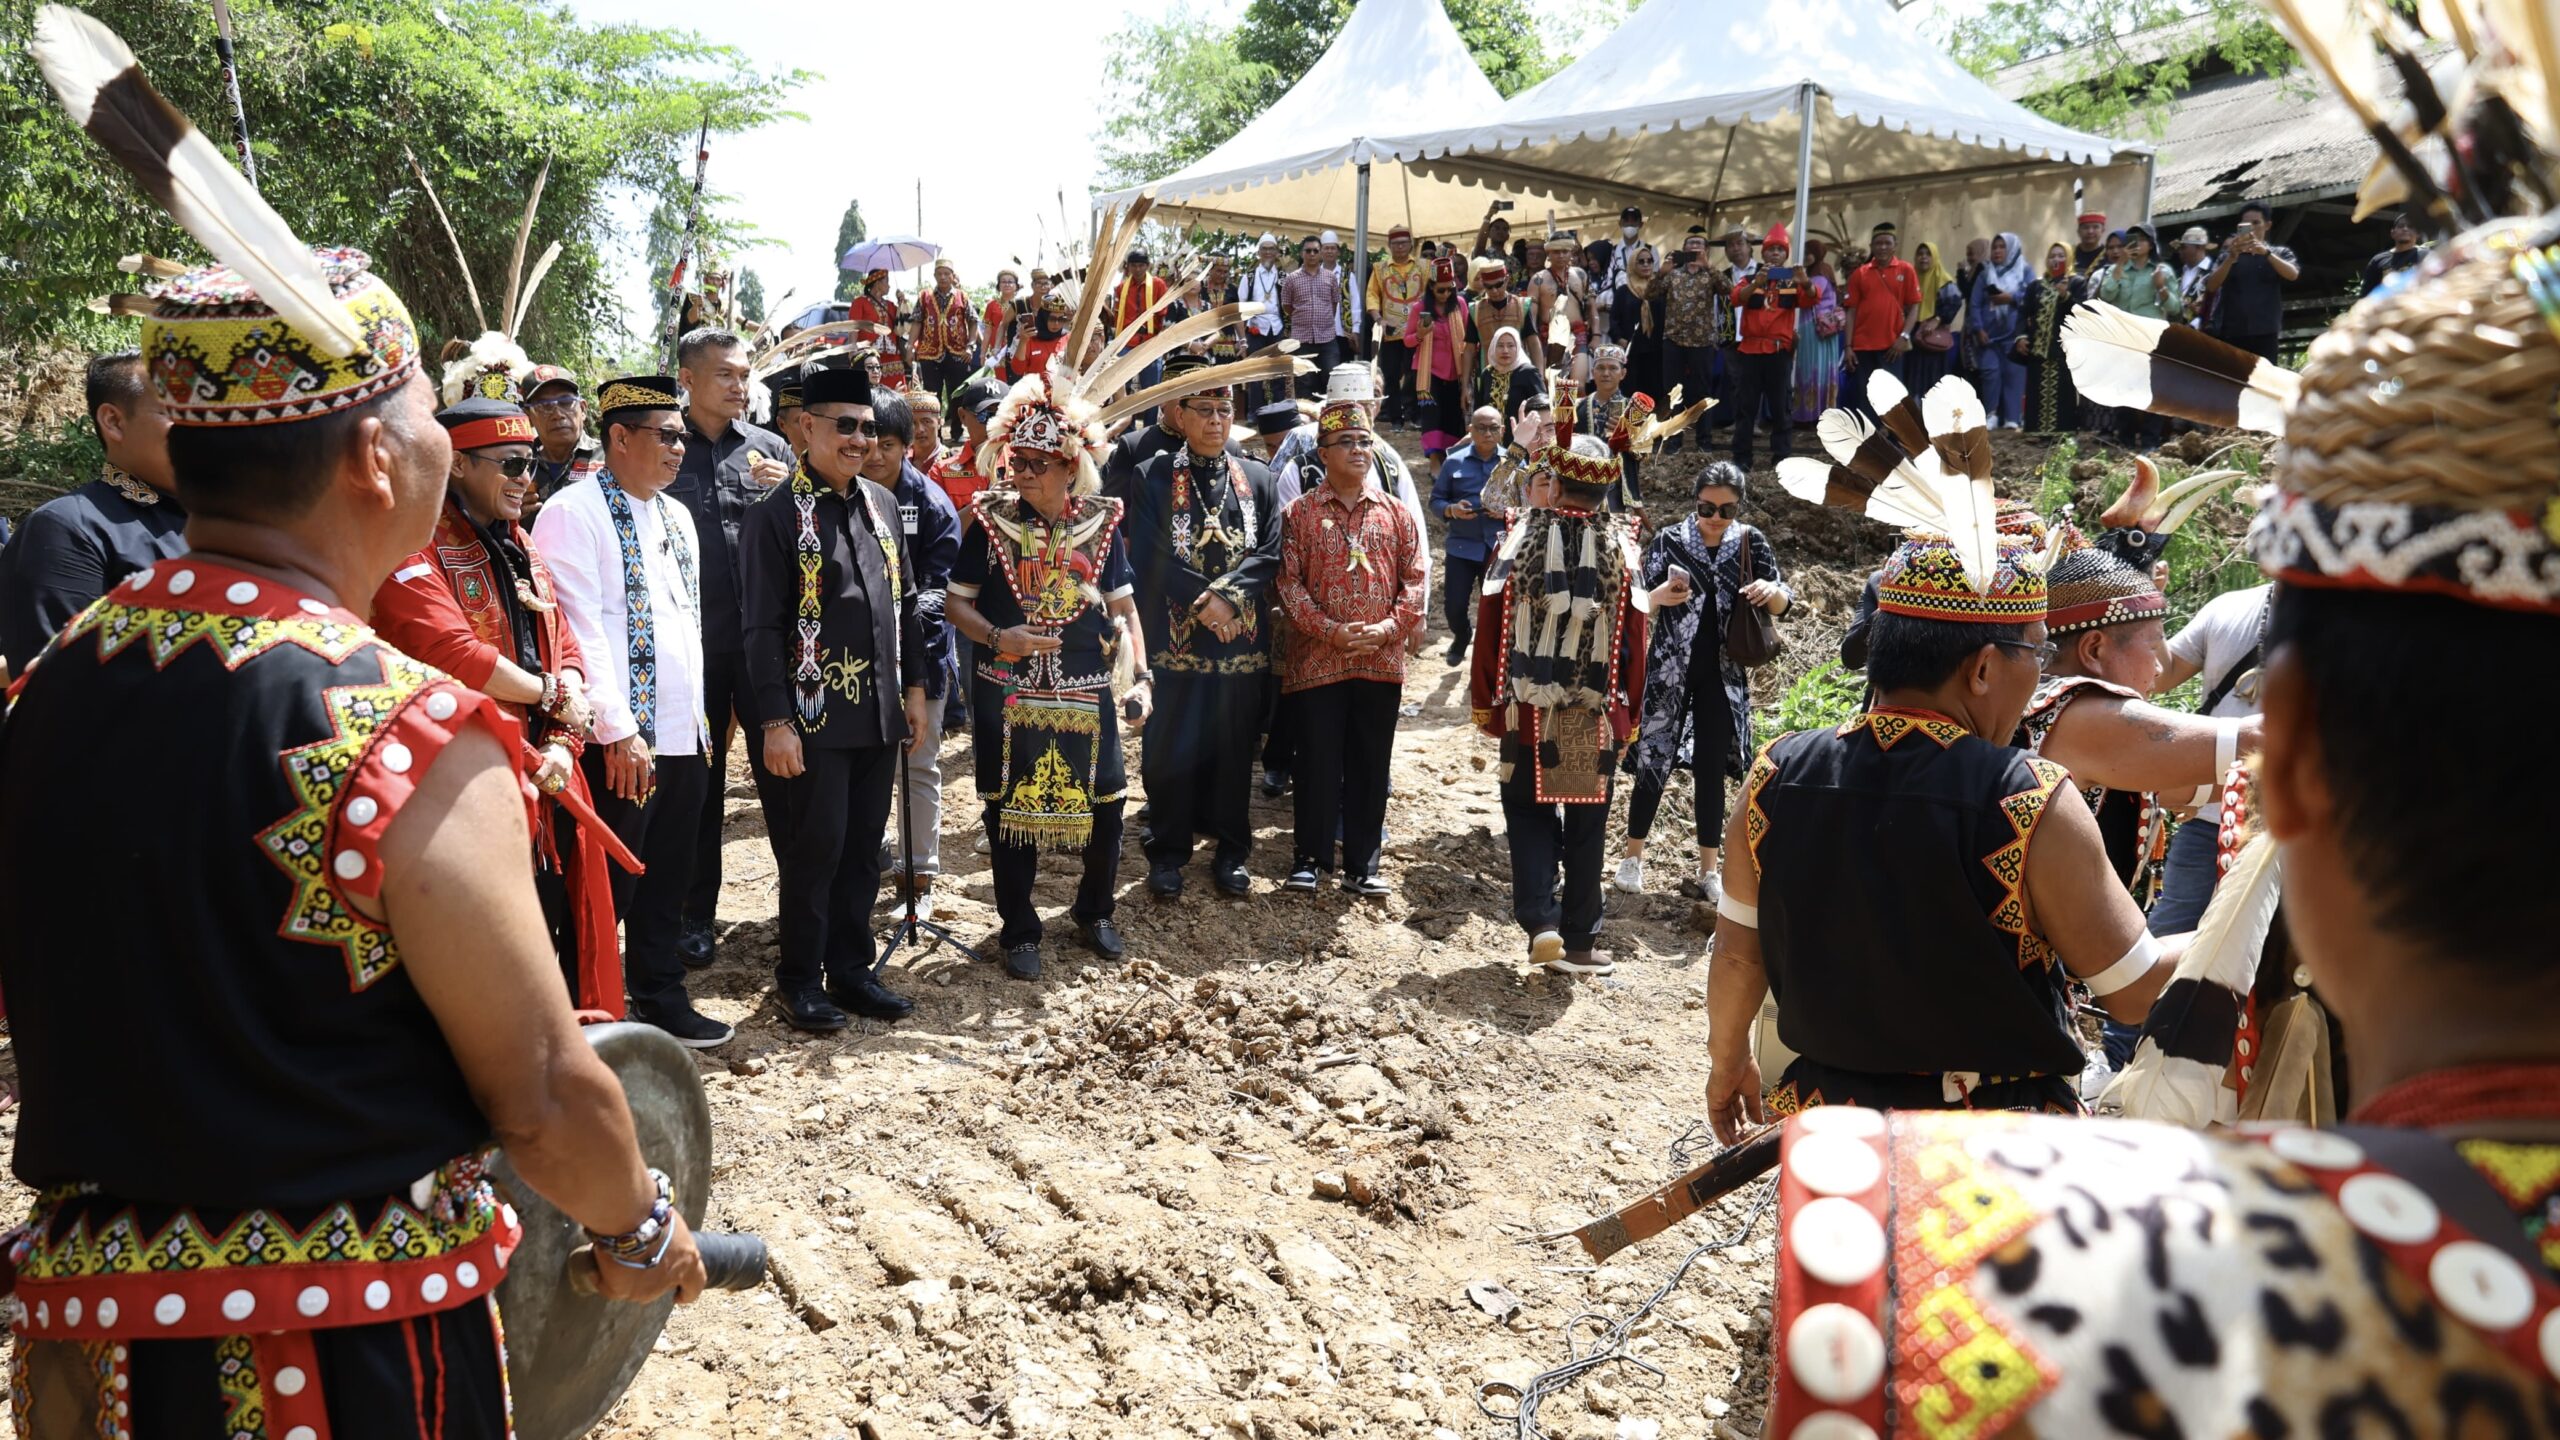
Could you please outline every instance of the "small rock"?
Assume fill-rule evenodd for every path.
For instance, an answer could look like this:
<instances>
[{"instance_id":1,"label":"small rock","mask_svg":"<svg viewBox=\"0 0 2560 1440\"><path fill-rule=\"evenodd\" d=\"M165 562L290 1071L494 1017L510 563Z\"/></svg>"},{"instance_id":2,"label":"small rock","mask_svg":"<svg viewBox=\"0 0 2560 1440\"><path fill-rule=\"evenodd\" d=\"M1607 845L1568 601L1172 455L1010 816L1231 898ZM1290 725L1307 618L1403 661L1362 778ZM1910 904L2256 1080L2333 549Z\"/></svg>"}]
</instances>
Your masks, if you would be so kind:
<instances>
[{"instance_id":1,"label":"small rock","mask_svg":"<svg viewBox=\"0 0 2560 1440\"><path fill-rule=\"evenodd\" d=\"M948 1351L957 1352L967 1349L969 1344L967 1338L952 1330L945 1330L936 1333L933 1337L934 1343L940 1348Z\"/></svg>"},{"instance_id":2,"label":"small rock","mask_svg":"<svg viewBox=\"0 0 2560 1440\"><path fill-rule=\"evenodd\" d=\"M1348 1191L1347 1179L1340 1173L1331 1171L1320 1171L1315 1174L1312 1187L1314 1196L1320 1199L1337 1200L1345 1198Z\"/></svg>"},{"instance_id":3,"label":"small rock","mask_svg":"<svg viewBox=\"0 0 2560 1440\"><path fill-rule=\"evenodd\" d=\"M1662 1435L1662 1426L1659 1421L1641 1418L1621 1418L1616 1428L1613 1440L1659 1440Z\"/></svg>"},{"instance_id":4,"label":"small rock","mask_svg":"<svg viewBox=\"0 0 2560 1440\"><path fill-rule=\"evenodd\" d=\"M823 1124L826 1118L826 1112L823 1104L812 1104L794 1117L796 1123Z\"/></svg>"},{"instance_id":5,"label":"small rock","mask_svg":"<svg viewBox=\"0 0 2560 1440\"><path fill-rule=\"evenodd\" d=\"M1722 1419L1731 1411L1730 1403L1721 1397L1709 1396L1702 1401L1703 1414L1709 1419Z\"/></svg>"},{"instance_id":6,"label":"small rock","mask_svg":"<svg viewBox=\"0 0 2560 1440\"><path fill-rule=\"evenodd\" d=\"M1379 1187L1375 1173L1367 1166L1351 1168L1342 1178L1348 1198L1354 1203L1364 1207L1374 1204L1379 1197Z\"/></svg>"},{"instance_id":7,"label":"small rock","mask_svg":"<svg viewBox=\"0 0 2560 1440\"><path fill-rule=\"evenodd\" d=\"M1478 1280L1467 1285L1464 1292L1469 1303L1498 1321L1506 1320L1521 1308L1521 1303L1514 1293L1498 1282L1490 1280Z\"/></svg>"},{"instance_id":8,"label":"small rock","mask_svg":"<svg viewBox=\"0 0 2560 1440\"><path fill-rule=\"evenodd\" d=\"M759 1076L767 1073L769 1066L767 1059L761 1056L752 1056L732 1062L730 1069L733 1074L748 1076Z\"/></svg>"}]
</instances>

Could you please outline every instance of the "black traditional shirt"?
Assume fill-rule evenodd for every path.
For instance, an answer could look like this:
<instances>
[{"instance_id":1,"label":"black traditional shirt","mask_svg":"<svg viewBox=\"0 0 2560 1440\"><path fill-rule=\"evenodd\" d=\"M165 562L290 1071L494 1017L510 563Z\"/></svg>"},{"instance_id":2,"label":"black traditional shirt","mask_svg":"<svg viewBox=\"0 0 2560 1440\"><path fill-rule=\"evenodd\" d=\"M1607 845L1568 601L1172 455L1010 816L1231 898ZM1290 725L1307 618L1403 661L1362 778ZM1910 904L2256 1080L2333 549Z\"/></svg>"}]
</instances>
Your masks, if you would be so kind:
<instances>
[{"instance_id":1,"label":"black traditional shirt","mask_svg":"<svg viewBox=\"0 0 2560 1440\"><path fill-rule=\"evenodd\" d=\"M769 490L750 479L751 458L755 453L790 465L794 452L779 435L743 420L733 421L716 441L699 429L689 410L685 414L685 452L679 472L666 493L691 511L700 543L700 586L703 644L705 656L737 652L744 643L740 557L743 522L750 507Z\"/></svg>"},{"instance_id":2,"label":"black traditional shirt","mask_svg":"<svg viewBox=\"0 0 2560 1440\"><path fill-rule=\"evenodd\" d=\"M1971 1072L1987 1078L2077 1074L2082 1064L2058 954L2026 923L2025 874L2032 839L2049 798L2070 779L2061 766L1985 740L1932 711L1878 709L1837 728L1796 732L1773 741L1754 764L1741 793L1745 832L1760 878L1760 934L1769 983L1780 1004L1780 1037L1802 1056L1832 1068L1889 1075Z\"/></svg>"},{"instance_id":3,"label":"black traditional shirt","mask_svg":"<svg viewBox=\"0 0 2560 1440\"><path fill-rule=\"evenodd\" d=\"M778 485L749 507L739 538L745 589L745 661L759 719L792 718L808 745L827 748L871 747L905 740L904 689L926 684L928 657L920 614L918 580L892 491L859 479L843 495L814 478L807 498L819 564L816 674L819 719L813 724L798 709L803 676L800 625L804 614L803 521L795 484Z\"/></svg>"},{"instance_id":4,"label":"black traditional shirt","mask_svg":"<svg viewBox=\"0 0 2560 1440\"><path fill-rule=\"evenodd\" d=\"M0 653L21 669L64 624L132 572L185 552L185 513L178 503L112 465L99 478L34 510L0 553Z\"/></svg>"},{"instance_id":5,"label":"black traditional shirt","mask_svg":"<svg viewBox=\"0 0 2560 1440\"><path fill-rule=\"evenodd\" d=\"M150 566L84 612L27 671L0 735L0 978L6 989L23 1092L13 1169L37 1190L84 1184L121 1201L198 1207L208 1213L405 1194L421 1176L488 1143L489 1130L437 1023L412 983L393 932L355 907L382 892L381 837L452 738L480 727L514 755L521 733L490 701L385 644L352 613L270 580L188 556ZM101 887L183 863L186 882L155 886L150 903L96 904ZM114 764L66 763L81 755L114 755Z\"/></svg>"},{"instance_id":6,"label":"black traditional shirt","mask_svg":"<svg viewBox=\"0 0 2560 1440\"><path fill-rule=\"evenodd\" d=\"M1138 474L1147 463L1183 444L1182 438L1159 423L1132 429L1114 442L1101 470L1102 494L1126 503L1136 485Z\"/></svg>"},{"instance_id":7,"label":"black traditional shirt","mask_svg":"<svg viewBox=\"0 0 2560 1440\"><path fill-rule=\"evenodd\" d=\"M1145 463L1130 498L1126 534L1137 578L1136 599L1151 668L1181 673L1263 675L1269 668L1272 642L1264 598L1281 564L1278 507L1271 475L1260 462L1221 455L1203 458L1181 447ZM1233 640L1223 640L1193 619L1193 605L1203 590L1214 591L1236 608L1244 627Z\"/></svg>"}]
</instances>

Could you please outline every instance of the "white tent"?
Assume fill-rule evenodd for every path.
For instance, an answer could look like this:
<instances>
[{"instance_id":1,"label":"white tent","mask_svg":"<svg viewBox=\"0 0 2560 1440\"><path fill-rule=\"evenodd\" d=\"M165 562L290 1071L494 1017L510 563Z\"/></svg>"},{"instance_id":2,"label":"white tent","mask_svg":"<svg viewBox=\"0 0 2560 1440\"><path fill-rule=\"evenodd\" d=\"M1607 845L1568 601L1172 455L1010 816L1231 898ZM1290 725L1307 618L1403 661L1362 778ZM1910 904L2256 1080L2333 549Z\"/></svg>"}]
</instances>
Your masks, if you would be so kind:
<instances>
[{"instance_id":1,"label":"white tent","mask_svg":"<svg viewBox=\"0 0 2560 1440\"><path fill-rule=\"evenodd\" d=\"M1328 227L1347 232L1361 229L1369 215L1410 225L1418 235L1472 238L1491 196L1502 193L1444 182L1412 183L1394 157L1378 155L1372 137L1472 125L1491 120L1503 104L1436 0L1360 0L1325 53L1287 93L1232 138L1183 170L1149 184L1097 197L1098 204L1126 205L1143 190L1155 193L1158 218L1187 217L1249 231L1310 234Z\"/></svg>"},{"instance_id":2,"label":"white tent","mask_svg":"<svg viewBox=\"0 0 2560 1440\"><path fill-rule=\"evenodd\" d=\"M1505 104L1491 120L1379 138L1376 152L1410 164L1418 193L1428 177L1521 189L1575 208L1642 204L1659 232L1674 217L1716 218L1759 226L1791 215L1860 239L1869 219L1895 218L1903 231L1959 245L1969 236L2014 228L2035 242L2068 237L2075 204L2127 215L2148 213L2149 155L2139 147L2065 129L2000 96L1917 33L1885 0L1805 0L1775 9L1738 0L1652 0L1584 58Z\"/></svg>"}]
</instances>

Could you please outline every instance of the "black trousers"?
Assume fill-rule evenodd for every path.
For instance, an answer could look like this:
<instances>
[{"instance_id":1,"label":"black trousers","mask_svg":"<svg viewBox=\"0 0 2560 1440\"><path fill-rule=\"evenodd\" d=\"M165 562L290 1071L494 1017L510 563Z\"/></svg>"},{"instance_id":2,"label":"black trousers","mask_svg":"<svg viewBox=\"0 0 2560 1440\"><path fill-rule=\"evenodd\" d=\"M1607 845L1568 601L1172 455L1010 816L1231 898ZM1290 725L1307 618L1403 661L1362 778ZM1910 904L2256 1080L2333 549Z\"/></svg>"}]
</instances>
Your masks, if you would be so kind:
<instances>
[{"instance_id":1,"label":"black trousers","mask_svg":"<svg viewBox=\"0 0 2560 1440\"><path fill-rule=\"evenodd\" d=\"M1351 875L1373 875L1379 868L1392 748L1403 688L1397 684L1352 678L1299 691L1289 698L1296 708L1298 735L1295 795L1296 861L1324 870L1335 868L1337 822L1340 827L1342 868Z\"/></svg>"},{"instance_id":2,"label":"black trousers","mask_svg":"<svg viewBox=\"0 0 2560 1440\"><path fill-rule=\"evenodd\" d=\"M886 829L901 748L894 744L842 748L804 746L804 773L775 781L789 839L781 854L780 955L776 970L777 989L785 994L817 988L824 980L844 982L873 973L877 957L869 917L881 887L880 838Z\"/></svg>"},{"instance_id":3,"label":"black trousers","mask_svg":"<svg viewBox=\"0 0 2560 1440\"><path fill-rule=\"evenodd\" d=\"M1795 359L1790 349L1767 354L1735 353L1732 357L1738 366L1733 404L1735 423L1732 458L1747 471L1753 465L1754 429L1765 406L1769 408L1772 458L1782 460L1791 456L1793 403L1792 394Z\"/></svg>"},{"instance_id":4,"label":"black trousers","mask_svg":"<svg viewBox=\"0 0 2560 1440\"><path fill-rule=\"evenodd\" d=\"M941 428L944 436L955 441L963 433L951 397L966 381L975 368L965 355L960 358L919 361L919 384L925 390L936 395L943 405Z\"/></svg>"},{"instance_id":5,"label":"black trousers","mask_svg":"<svg viewBox=\"0 0 2560 1440\"><path fill-rule=\"evenodd\" d=\"M561 859L561 868L555 869L537 851L535 859L536 894L573 1006L590 999L579 994L579 960L576 907L564 872L576 862L577 848L583 841L577 824L558 805L546 805L554 830L554 845ZM612 872L619 878L618 866Z\"/></svg>"},{"instance_id":6,"label":"black trousers","mask_svg":"<svg viewBox=\"0 0 2560 1440\"><path fill-rule=\"evenodd\" d=\"M1143 845L1151 868L1180 868L1190 860L1196 836L1212 838L1217 863L1244 863L1253 845L1250 805L1255 750L1266 687L1265 675L1201 675L1173 671L1158 666L1155 679L1156 709L1144 729L1141 772L1149 807Z\"/></svg>"},{"instance_id":7,"label":"black trousers","mask_svg":"<svg viewBox=\"0 0 2560 1440\"><path fill-rule=\"evenodd\" d=\"M689 1003L676 945L697 851L696 827L708 788L709 767L702 756L660 756L656 763L656 788L646 803L637 806L612 793L606 783L602 745L589 744L581 758L599 816L644 865L645 874L634 876L615 868L611 876L616 908L622 922L625 989L633 1012Z\"/></svg>"},{"instance_id":8,"label":"black trousers","mask_svg":"<svg viewBox=\"0 0 2560 1440\"><path fill-rule=\"evenodd\" d=\"M1283 775L1293 774L1299 750L1295 697L1282 692L1275 674L1267 680L1268 714L1262 760L1265 769Z\"/></svg>"},{"instance_id":9,"label":"black trousers","mask_svg":"<svg viewBox=\"0 0 2560 1440\"><path fill-rule=\"evenodd\" d=\"M1032 893L1042 855L1038 847L1011 843L1002 837L1000 798L987 802L982 819L989 839L994 886L1001 923L998 945L1003 948L1039 943L1046 933ZM1125 800L1115 800L1095 805L1092 834L1081 855L1081 876L1071 915L1085 925L1111 917L1116 907L1115 882L1122 847Z\"/></svg>"},{"instance_id":10,"label":"black trousers","mask_svg":"<svg viewBox=\"0 0 2560 1440\"><path fill-rule=\"evenodd\" d=\"M1841 405L1852 412L1872 418L1874 414L1867 391L1869 377L1880 370L1901 378L1901 358L1889 348L1854 351L1856 365L1843 376L1841 387Z\"/></svg>"},{"instance_id":11,"label":"black trousers","mask_svg":"<svg viewBox=\"0 0 2560 1440\"><path fill-rule=\"evenodd\" d=\"M1298 398L1320 399L1326 392L1331 371L1346 359L1348 348L1346 341L1338 337L1317 345L1304 347L1297 352L1300 358L1311 360L1316 366L1315 370L1298 378Z\"/></svg>"},{"instance_id":12,"label":"black trousers","mask_svg":"<svg viewBox=\"0 0 2560 1440\"><path fill-rule=\"evenodd\" d=\"M686 930L708 929L713 923L723 878L722 849L729 756L734 736L743 735L751 774L766 825L768 842L779 861L783 843L772 777L764 769L759 722L754 713L743 652L705 653L705 708L712 733L707 794L694 824L697 850L690 870L691 883L684 897L682 921Z\"/></svg>"},{"instance_id":13,"label":"black trousers","mask_svg":"<svg viewBox=\"0 0 2560 1440\"><path fill-rule=\"evenodd\" d=\"M2280 353L2281 335L2276 332L2262 332L2251 334L2224 333L2219 337L2227 343L2273 362L2277 361Z\"/></svg>"},{"instance_id":14,"label":"black trousers","mask_svg":"<svg viewBox=\"0 0 2560 1440\"><path fill-rule=\"evenodd\" d=\"M1443 556L1444 604L1447 622L1457 653L1464 655L1471 645L1479 590L1488 562L1482 559L1467 559L1452 554Z\"/></svg>"},{"instance_id":15,"label":"black trousers","mask_svg":"<svg viewBox=\"0 0 2560 1440\"><path fill-rule=\"evenodd\" d=\"M1542 804L1535 795L1534 758L1521 747L1506 741L1506 758L1517 758L1511 777L1499 787L1511 865L1514 918L1531 937L1548 930L1559 931L1569 952L1589 950L1595 942L1604 911L1602 883L1609 804ZM1560 899L1556 888L1559 868L1564 881Z\"/></svg>"},{"instance_id":16,"label":"black trousers","mask_svg":"<svg viewBox=\"0 0 2560 1440\"><path fill-rule=\"evenodd\" d=\"M1667 394L1674 385L1681 390L1681 406L1685 407L1717 394L1717 348L1712 345L1693 346L1673 345L1666 342L1664 349L1664 394L1660 397L1663 415L1672 414ZM1714 427L1712 422L1723 407L1719 396L1719 406L1700 418L1691 429L1699 438ZM1692 440L1692 433L1686 432L1670 440L1664 448L1666 454L1675 453Z\"/></svg>"},{"instance_id":17,"label":"black trousers","mask_svg":"<svg viewBox=\"0 0 2560 1440\"><path fill-rule=\"evenodd\" d=\"M1727 817L1725 787L1727 756L1732 747L1734 720L1714 653L1700 653L1692 657L1681 705L1691 727L1695 795L1693 801L1698 845L1703 847L1720 846ZM1631 798L1627 834L1631 840L1648 840L1669 782L1670 769L1657 772L1639 769ZM1675 733L1683 715L1675 714L1668 722ZM1701 642L1700 652L1710 652L1711 645Z\"/></svg>"},{"instance_id":18,"label":"black trousers","mask_svg":"<svg viewBox=\"0 0 2560 1440\"><path fill-rule=\"evenodd\" d=\"M1389 423L1411 423L1416 409L1416 379L1414 369L1415 352L1398 337L1381 338L1379 359L1385 384L1382 418Z\"/></svg>"},{"instance_id":19,"label":"black trousers","mask_svg":"<svg viewBox=\"0 0 2560 1440\"><path fill-rule=\"evenodd\" d=\"M1266 380L1247 385L1239 399L1238 421L1246 421L1259 409L1293 397L1287 382L1280 380ZM1248 332L1246 336L1246 354L1248 358L1260 355L1281 342L1285 335L1264 335Z\"/></svg>"}]
</instances>

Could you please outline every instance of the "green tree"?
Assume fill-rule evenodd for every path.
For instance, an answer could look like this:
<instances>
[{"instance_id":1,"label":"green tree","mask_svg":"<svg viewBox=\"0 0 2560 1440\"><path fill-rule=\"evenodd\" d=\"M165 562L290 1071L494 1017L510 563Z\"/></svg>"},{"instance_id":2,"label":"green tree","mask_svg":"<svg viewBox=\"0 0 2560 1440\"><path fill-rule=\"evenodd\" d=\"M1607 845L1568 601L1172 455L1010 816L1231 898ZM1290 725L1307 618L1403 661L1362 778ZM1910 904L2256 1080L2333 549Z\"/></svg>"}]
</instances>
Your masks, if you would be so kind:
<instances>
[{"instance_id":1,"label":"green tree","mask_svg":"<svg viewBox=\"0 0 2560 1440\"><path fill-rule=\"evenodd\" d=\"M868 238L867 226L861 213L859 199L850 201L840 223L832 255L838 262L848 249ZM834 293L834 300L848 303L860 293L862 276L852 271L845 271L840 274Z\"/></svg>"},{"instance_id":2,"label":"green tree","mask_svg":"<svg viewBox=\"0 0 2560 1440\"><path fill-rule=\"evenodd\" d=\"M2130 0L2113 6L2080 8L2050 5L2046 0L1990 0L1981 9L1954 23L1945 36L1949 55L1983 78L2018 63L2063 56L2049 79L2021 103L2059 123L2094 133L2160 132L2169 106L2205 67L2218 63L2242 74L2287 71L2299 62L2296 54L2252 0Z\"/></svg>"},{"instance_id":3,"label":"green tree","mask_svg":"<svg viewBox=\"0 0 2560 1440\"><path fill-rule=\"evenodd\" d=\"M1106 117L1099 134L1105 180L1112 185L1133 184L1175 172L1225 142L1288 91L1324 53L1350 14L1353 0L1251 0L1233 29L1183 5L1158 20L1134 20L1113 37L1106 75ZM1509 97L1561 67L1544 42L1528 0L1441 0L1455 27L1498 92Z\"/></svg>"},{"instance_id":4,"label":"green tree","mask_svg":"<svg viewBox=\"0 0 2560 1440\"><path fill-rule=\"evenodd\" d=\"M739 279L736 292L738 313L742 321L749 323L761 323L768 307L764 284L759 274L754 269L744 269Z\"/></svg>"},{"instance_id":5,"label":"green tree","mask_svg":"<svg viewBox=\"0 0 2560 1440\"><path fill-rule=\"evenodd\" d=\"M749 129L784 114L780 104L805 75L760 72L739 53L681 31L582 23L563 0L233 0L241 82L266 197L305 240L361 246L407 301L430 346L501 320L507 266L526 195L545 157L551 162L530 249L560 240L564 251L534 301L520 339L538 356L581 365L619 351L625 338L614 257L631 241L611 204L617 194L682 204L691 196L695 137L706 116L715 132ZM103 322L130 338L130 324L86 318L86 299L133 283L115 272L115 257L140 249L192 261L203 252L147 200L60 111L26 49L37 0L0 0L0 257L0 334L29 343L64 337L88 340ZM209 62L210 12L161 0L84 0L84 7L121 34L161 90L227 150L230 125L218 69ZM413 152L460 235L461 262L409 167ZM713 238L744 236L711 208L704 227ZM463 278L466 268L482 299L476 314Z\"/></svg>"}]
</instances>

